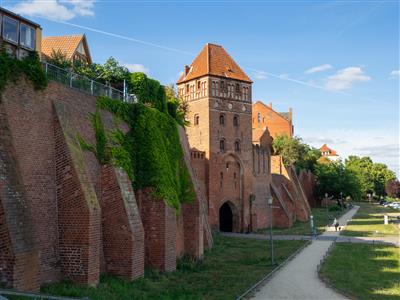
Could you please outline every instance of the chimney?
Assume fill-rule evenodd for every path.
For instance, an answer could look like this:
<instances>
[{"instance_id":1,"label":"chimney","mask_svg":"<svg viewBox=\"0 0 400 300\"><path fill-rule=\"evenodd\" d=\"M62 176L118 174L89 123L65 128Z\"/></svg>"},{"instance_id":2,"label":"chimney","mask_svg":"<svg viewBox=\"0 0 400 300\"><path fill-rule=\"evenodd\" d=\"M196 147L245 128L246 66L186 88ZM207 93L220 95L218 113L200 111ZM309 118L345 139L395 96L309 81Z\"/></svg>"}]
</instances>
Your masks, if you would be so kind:
<instances>
[{"instance_id":1,"label":"chimney","mask_svg":"<svg viewBox=\"0 0 400 300\"><path fill-rule=\"evenodd\" d=\"M268 106L272 109L272 102L270 102Z\"/></svg>"},{"instance_id":2,"label":"chimney","mask_svg":"<svg viewBox=\"0 0 400 300\"><path fill-rule=\"evenodd\" d=\"M187 76L190 70L190 67L186 65L184 67L184 75Z\"/></svg>"},{"instance_id":3,"label":"chimney","mask_svg":"<svg viewBox=\"0 0 400 300\"><path fill-rule=\"evenodd\" d=\"M292 117L293 111L291 107L289 107L289 117L291 121L292 119Z\"/></svg>"}]
</instances>

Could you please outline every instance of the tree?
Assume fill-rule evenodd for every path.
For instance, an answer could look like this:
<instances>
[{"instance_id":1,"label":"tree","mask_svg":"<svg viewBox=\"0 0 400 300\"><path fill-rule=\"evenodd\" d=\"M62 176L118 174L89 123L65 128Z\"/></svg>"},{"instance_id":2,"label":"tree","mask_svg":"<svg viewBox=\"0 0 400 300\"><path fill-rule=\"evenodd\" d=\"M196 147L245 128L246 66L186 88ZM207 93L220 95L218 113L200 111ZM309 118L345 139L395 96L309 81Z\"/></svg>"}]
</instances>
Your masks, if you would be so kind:
<instances>
[{"instance_id":1,"label":"tree","mask_svg":"<svg viewBox=\"0 0 400 300\"><path fill-rule=\"evenodd\" d=\"M67 56L65 52L62 52L59 48L56 52L53 48L51 55L50 53L50 57L47 59L48 63L52 64L60 68L65 69L71 69L72 67L71 61L67 59Z\"/></svg>"},{"instance_id":2,"label":"tree","mask_svg":"<svg viewBox=\"0 0 400 300\"><path fill-rule=\"evenodd\" d=\"M311 147L303 142L301 138L297 137L291 138L286 135L281 135L274 138L272 143L273 147L274 153L282 156L285 165L295 165L297 169L306 169L314 171L317 161L321 157L321 153L318 149Z\"/></svg>"},{"instance_id":3,"label":"tree","mask_svg":"<svg viewBox=\"0 0 400 300\"><path fill-rule=\"evenodd\" d=\"M386 182L396 178L395 173L389 169L385 164L379 163L375 163L368 157L349 156L345 163L347 169L351 170L355 175L358 179L361 185L361 191L364 196L369 193L374 193L378 196L385 195L385 186Z\"/></svg>"},{"instance_id":4,"label":"tree","mask_svg":"<svg viewBox=\"0 0 400 300\"><path fill-rule=\"evenodd\" d=\"M189 123L187 120L187 115L189 111L189 107L188 102L178 97L178 95L175 87L173 84L169 84L171 85L165 86L165 92L167 100L168 113L181 125L186 127Z\"/></svg>"},{"instance_id":5,"label":"tree","mask_svg":"<svg viewBox=\"0 0 400 300\"><path fill-rule=\"evenodd\" d=\"M318 197L323 198L326 193L331 196L339 198L342 192L342 196L349 196L356 200L360 200L362 195L360 183L357 177L352 170L346 169L342 162L329 162L331 163L317 164L315 170L315 174L317 178L317 184L315 192Z\"/></svg>"}]
</instances>

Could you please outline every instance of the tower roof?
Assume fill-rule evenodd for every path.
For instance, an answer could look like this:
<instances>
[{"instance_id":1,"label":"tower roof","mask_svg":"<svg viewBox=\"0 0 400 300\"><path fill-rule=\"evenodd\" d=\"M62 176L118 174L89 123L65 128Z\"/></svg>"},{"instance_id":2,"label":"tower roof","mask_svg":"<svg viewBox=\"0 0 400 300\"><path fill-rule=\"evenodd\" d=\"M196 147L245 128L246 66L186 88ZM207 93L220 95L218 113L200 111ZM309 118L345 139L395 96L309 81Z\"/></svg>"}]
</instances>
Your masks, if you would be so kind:
<instances>
[{"instance_id":1,"label":"tower roof","mask_svg":"<svg viewBox=\"0 0 400 300\"><path fill-rule=\"evenodd\" d=\"M218 45L207 43L197 57L193 61L189 68L185 68L184 72L179 79L177 83L182 83L193 79L207 75L212 75L220 77L224 77L228 79L234 79L251 83L252 81L236 63L223 47Z\"/></svg>"}]
</instances>

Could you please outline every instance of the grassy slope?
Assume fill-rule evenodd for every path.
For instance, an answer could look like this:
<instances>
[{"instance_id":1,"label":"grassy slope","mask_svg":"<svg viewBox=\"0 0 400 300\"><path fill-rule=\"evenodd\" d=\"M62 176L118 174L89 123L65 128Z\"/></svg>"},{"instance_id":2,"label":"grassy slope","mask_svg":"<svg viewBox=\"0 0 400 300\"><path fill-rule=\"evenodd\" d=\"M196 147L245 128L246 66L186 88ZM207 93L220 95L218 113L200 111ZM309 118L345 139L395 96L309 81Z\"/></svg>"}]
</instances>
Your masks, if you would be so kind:
<instances>
[{"instance_id":1,"label":"grassy slope","mask_svg":"<svg viewBox=\"0 0 400 300\"><path fill-rule=\"evenodd\" d=\"M92 299L175 299L234 299L271 271L268 243L267 241L217 236L214 248L206 254L203 263L192 263L184 260L180 262L177 271L164 276L159 275L153 272L148 272L144 278L129 282L109 277L103 277L97 289L80 287L67 283L53 284L42 288L42 293L78 297L88 296ZM277 261L281 262L300 247L304 245L304 241L275 241L275 253Z\"/></svg>"},{"instance_id":2,"label":"grassy slope","mask_svg":"<svg viewBox=\"0 0 400 300\"><path fill-rule=\"evenodd\" d=\"M357 213L349 223L341 234L347 236L364 236L368 237L381 236L397 236L400 234L400 230L398 226L394 224L390 224L386 225L383 224L384 214L394 217L396 215L400 215L400 212L394 210L390 208L386 208L376 204L372 204L364 202L357 203L360 207Z\"/></svg>"},{"instance_id":3,"label":"grassy slope","mask_svg":"<svg viewBox=\"0 0 400 300\"><path fill-rule=\"evenodd\" d=\"M337 211L329 211L327 212L326 208L319 207L317 208L312 208L312 213L317 232L317 234L322 233L325 229L328 219L330 223L333 222L334 218L337 218L345 212ZM273 233L277 235L311 235L311 229L310 222L304 222L296 221L294 225L290 228L274 228ZM269 229L264 229L257 231L260 233L267 233Z\"/></svg>"},{"instance_id":4,"label":"grassy slope","mask_svg":"<svg viewBox=\"0 0 400 300\"><path fill-rule=\"evenodd\" d=\"M383 299L387 300L394 299L400 299L400 249L392 246L363 244L343 244L341 243L336 245L332 252L324 264L321 269L321 275L337 288L354 297L360 299Z\"/></svg>"}]
</instances>

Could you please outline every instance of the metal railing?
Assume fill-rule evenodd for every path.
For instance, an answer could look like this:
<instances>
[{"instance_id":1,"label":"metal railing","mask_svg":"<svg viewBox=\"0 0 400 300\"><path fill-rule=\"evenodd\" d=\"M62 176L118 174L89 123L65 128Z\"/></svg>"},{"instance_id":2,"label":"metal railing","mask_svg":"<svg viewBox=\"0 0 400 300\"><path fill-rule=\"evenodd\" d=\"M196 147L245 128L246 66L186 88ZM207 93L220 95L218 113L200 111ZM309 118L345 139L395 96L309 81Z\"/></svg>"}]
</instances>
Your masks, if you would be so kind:
<instances>
[{"instance_id":1,"label":"metal railing","mask_svg":"<svg viewBox=\"0 0 400 300\"><path fill-rule=\"evenodd\" d=\"M42 62L44 69L48 79L52 80L70 87L89 94L95 96L106 96L110 98L126 102L136 102L136 97L133 95L95 81L87 77L62 68L58 67L47 62Z\"/></svg>"}]
</instances>

